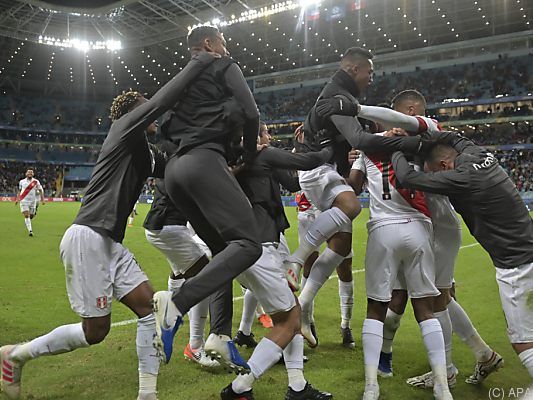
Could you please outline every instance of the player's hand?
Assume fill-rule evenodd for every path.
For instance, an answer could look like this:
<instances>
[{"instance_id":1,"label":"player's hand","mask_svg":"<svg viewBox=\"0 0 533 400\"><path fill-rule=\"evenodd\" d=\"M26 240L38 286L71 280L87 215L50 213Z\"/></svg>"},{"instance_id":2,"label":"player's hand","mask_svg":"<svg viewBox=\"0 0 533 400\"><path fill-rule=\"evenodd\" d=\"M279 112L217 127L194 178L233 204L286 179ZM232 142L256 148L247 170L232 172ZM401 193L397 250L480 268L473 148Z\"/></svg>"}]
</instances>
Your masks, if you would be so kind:
<instances>
[{"instance_id":1,"label":"player's hand","mask_svg":"<svg viewBox=\"0 0 533 400\"><path fill-rule=\"evenodd\" d=\"M204 51L202 51L195 53L191 58L191 60L197 60L201 64L205 64L205 66L210 65L214 60L215 59L221 58L221 55L217 53Z\"/></svg>"},{"instance_id":2,"label":"player's hand","mask_svg":"<svg viewBox=\"0 0 533 400\"><path fill-rule=\"evenodd\" d=\"M320 99L316 104L315 109L318 116L322 118L327 118L333 115L340 115L351 116L355 117L359 111L359 104L357 101L354 103L344 98L340 97L333 97L326 99Z\"/></svg>"},{"instance_id":3,"label":"player's hand","mask_svg":"<svg viewBox=\"0 0 533 400\"><path fill-rule=\"evenodd\" d=\"M353 149L348 153L348 161L351 166L360 156L360 152L356 149L351 148Z\"/></svg>"},{"instance_id":4,"label":"player's hand","mask_svg":"<svg viewBox=\"0 0 533 400\"><path fill-rule=\"evenodd\" d=\"M294 136L295 140L299 143L304 143L304 133L303 124L301 125L299 125L294 132Z\"/></svg>"},{"instance_id":5,"label":"player's hand","mask_svg":"<svg viewBox=\"0 0 533 400\"><path fill-rule=\"evenodd\" d=\"M258 144L257 147L257 152L259 152L268 147L270 146L267 144Z\"/></svg>"},{"instance_id":6,"label":"player's hand","mask_svg":"<svg viewBox=\"0 0 533 400\"><path fill-rule=\"evenodd\" d=\"M398 128L392 128L384 133L384 136L387 137L404 136L408 136L408 134L404 129Z\"/></svg>"}]
</instances>

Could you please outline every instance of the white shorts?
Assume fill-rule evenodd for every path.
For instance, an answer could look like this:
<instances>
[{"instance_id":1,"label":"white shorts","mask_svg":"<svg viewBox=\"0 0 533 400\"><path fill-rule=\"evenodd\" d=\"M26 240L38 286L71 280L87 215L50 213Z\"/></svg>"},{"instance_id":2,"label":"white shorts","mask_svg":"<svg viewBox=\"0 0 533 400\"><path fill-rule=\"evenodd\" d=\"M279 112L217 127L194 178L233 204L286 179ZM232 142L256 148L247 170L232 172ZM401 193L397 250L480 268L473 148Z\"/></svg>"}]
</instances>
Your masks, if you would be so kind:
<instances>
[{"instance_id":1,"label":"white shorts","mask_svg":"<svg viewBox=\"0 0 533 400\"><path fill-rule=\"evenodd\" d=\"M36 202L20 202L20 209L22 213L27 212L29 212L29 214L34 215L36 211Z\"/></svg>"},{"instance_id":2,"label":"white shorts","mask_svg":"<svg viewBox=\"0 0 533 400\"><path fill-rule=\"evenodd\" d=\"M509 338L511 343L529 343L533 342L533 263L528 263L512 269L496 268L496 277L499 289L502 306L507 323L507 329Z\"/></svg>"},{"instance_id":3,"label":"white shorts","mask_svg":"<svg viewBox=\"0 0 533 400\"><path fill-rule=\"evenodd\" d=\"M437 225L434 225L434 247L435 269L435 286L440 289L450 289L452 286L454 276L455 264L461 243L461 229L439 229Z\"/></svg>"},{"instance_id":4,"label":"white shorts","mask_svg":"<svg viewBox=\"0 0 533 400\"><path fill-rule=\"evenodd\" d=\"M60 246L60 255L65 268L67 292L72 309L82 318L101 317L110 314L112 298L120 300L130 292L148 279L129 250L119 243L94 231L86 226L74 224L68 228L63 237Z\"/></svg>"},{"instance_id":5,"label":"white shorts","mask_svg":"<svg viewBox=\"0 0 533 400\"><path fill-rule=\"evenodd\" d=\"M366 252L365 273L367 297L376 301L383 302L390 301L393 288L406 288L411 298L437 297L440 293L434 284L435 280L434 257L432 243L433 236L431 223L423 221L414 220L406 223L395 223L373 227L369 233Z\"/></svg>"},{"instance_id":6,"label":"white shorts","mask_svg":"<svg viewBox=\"0 0 533 400\"><path fill-rule=\"evenodd\" d=\"M151 230L145 229L145 234L147 241L163 253L166 257L174 274L177 275L183 274L197 262L202 256L206 255L205 249L208 247L198 238L205 248L201 248L199 243L195 240L190 231L186 226L178 225L166 225L160 230Z\"/></svg>"},{"instance_id":7,"label":"white shorts","mask_svg":"<svg viewBox=\"0 0 533 400\"><path fill-rule=\"evenodd\" d=\"M337 171L334 165L330 164L325 164L310 171L299 171L299 182L301 187L310 203L321 211L325 211L331 207L335 199L340 193L349 191L353 192L353 189Z\"/></svg>"},{"instance_id":8,"label":"white shorts","mask_svg":"<svg viewBox=\"0 0 533 400\"><path fill-rule=\"evenodd\" d=\"M299 244L300 246L305 237L311 225L315 220L317 215L321 214L319 210L315 210L313 213L308 211L304 212L298 212L297 216L298 222L298 236ZM318 251L318 249L315 250Z\"/></svg>"},{"instance_id":9,"label":"white shorts","mask_svg":"<svg viewBox=\"0 0 533 400\"><path fill-rule=\"evenodd\" d=\"M287 240L286 239L283 233L281 233L280 236L280 240L278 248L278 253L279 253L281 257L283 262L285 262L290 255L290 251Z\"/></svg>"},{"instance_id":10,"label":"white shorts","mask_svg":"<svg viewBox=\"0 0 533 400\"><path fill-rule=\"evenodd\" d=\"M294 295L289 287L283 271L283 261L277 249L273 246L264 246L261 257L257 261L257 262L238 276L237 279L241 285L251 290L267 314L272 314L289 311L296 306L296 300Z\"/></svg>"}]
</instances>

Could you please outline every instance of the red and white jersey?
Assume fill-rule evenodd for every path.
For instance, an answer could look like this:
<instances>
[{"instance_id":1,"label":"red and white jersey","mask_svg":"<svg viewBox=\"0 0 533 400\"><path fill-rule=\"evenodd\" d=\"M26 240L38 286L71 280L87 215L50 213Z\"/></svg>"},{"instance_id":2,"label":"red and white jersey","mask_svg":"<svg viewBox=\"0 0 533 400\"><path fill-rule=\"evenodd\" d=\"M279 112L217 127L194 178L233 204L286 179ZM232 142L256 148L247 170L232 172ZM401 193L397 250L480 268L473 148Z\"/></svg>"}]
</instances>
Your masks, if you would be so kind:
<instances>
[{"instance_id":1,"label":"red and white jersey","mask_svg":"<svg viewBox=\"0 0 533 400\"><path fill-rule=\"evenodd\" d=\"M25 178L20 180L18 185L19 189L19 198L21 203L35 203L40 197L37 191L43 192L43 188L38 180L34 178L30 179Z\"/></svg>"},{"instance_id":2,"label":"red and white jersey","mask_svg":"<svg viewBox=\"0 0 533 400\"><path fill-rule=\"evenodd\" d=\"M461 224L447 196L431 193L426 193L427 204L431 214L431 218L434 225L434 229L455 229L453 230L461 229ZM441 131L442 129L436 120L429 118L420 116L416 116L419 123L419 133L429 132L429 133Z\"/></svg>"},{"instance_id":3,"label":"red and white jersey","mask_svg":"<svg viewBox=\"0 0 533 400\"><path fill-rule=\"evenodd\" d=\"M317 209L310 202L305 195L304 191L297 193L295 197L298 212L301 213L303 212L312 214L316 213Z\"/></svg>"},{"instance_id":4,"label":"red and white jersey","mask_svg":"<svg viewBox=\"0 0 533 400\"><path fill-rule=\"evenodd\" d=\"M370 219L368 223L369 232L374 227L388 224L408 222L414 220L421 220L431 222L431 215L426 202L425 193L409 189L397 188L395 173L390 160L390 155L382 153L371 154L367 155L360 151L360 157L352 164L352 169L362 171L365 175L367 179L367 186L370 196Z\"/></svg>"}]
</instances>

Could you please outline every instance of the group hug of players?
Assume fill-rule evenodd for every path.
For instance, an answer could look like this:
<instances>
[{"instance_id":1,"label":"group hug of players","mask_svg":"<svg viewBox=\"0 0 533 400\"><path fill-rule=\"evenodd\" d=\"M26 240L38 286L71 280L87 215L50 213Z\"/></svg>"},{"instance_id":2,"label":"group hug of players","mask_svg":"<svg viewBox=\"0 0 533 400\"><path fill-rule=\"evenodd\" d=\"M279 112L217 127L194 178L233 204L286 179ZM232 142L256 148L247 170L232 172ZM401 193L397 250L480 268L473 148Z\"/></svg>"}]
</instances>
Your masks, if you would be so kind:
<instances>
[{"instance_id":1,"label":"group hug of players","mask_svg":"<svg viewBox=\"0 0 533 400\"><path fill-rule=\"evenodd\" d=\"M393 109L360 105L358 99L373 79L372 54L360 48L349 48L342 57L340 67L323 90L297 134L294 153L265 145L269 137L240 68L229 56L223 35L214 27L201 26L189 32L190 63L148 101L139 92L128 92L116 97L110 110L113 122L101 150L78 215L64 235L59 249L66 273L67 292L73 310L82 318L81 323L61 326L30 342L0 347L2 390L10 399L20 398L22 368L31 358L67 352L101 342L109 332L112 298L124 303L138 316L136 345L139 362L139 400L156 400L159 365L170 362L174 337L189 313L191 336L184 354L207 366L222 364L237 372L237 377L220 393L221 399L254 399L252 385L283 357L288 377L287 400L330 400L334 395L316 389L304 378L304 338L311 347L318 345L312 312L313 299L335 268L339 267L343 344L354 345L349 323L354 300L350 266L353 221L362 209L356 195L366 186L371 196L365 271L368 306L362 330L365 372L363 400L379 399L378 375L392 376L392 342L409 297L427 350L431 372L408 380L413 385L432 389L436 399L451 399L458 371L452 363L451 340L452 329L472 349L478 363L466 382L477 385L504 362L479 336L463 309L453 298L453 268L462 238L457 210L476 239L493 259L510 341L533 378L533 312L527 303L533 292L533 222L514 185L491 153L457 134L441 131L436 122L424 117L425 100L418 91L401 92L393 101ZM155 293L130 251L122 245L127 219L147 177L157 177L155 200L144 224L148 241L165 254L172 268L168 290ZM299 221L303 221L298 249L290 255L281 235L289 226L281 203L280 184L293 192L301 190ZM235 278L248 292L237 342L256 346L249 360L242 360L231 338L232 282ZM257 302L272 318L273 326L258 344L252 339L250 325ZM164 115L161 131L166 139L156 148L146 138L156 132L156 119ZM374 122L374 134L362 128L357 116ZM203 331L208 311L210 316L210 333L205 343ZM328 247L317 257L317 252L326 241Z\"/></svg>"}]
</instances>

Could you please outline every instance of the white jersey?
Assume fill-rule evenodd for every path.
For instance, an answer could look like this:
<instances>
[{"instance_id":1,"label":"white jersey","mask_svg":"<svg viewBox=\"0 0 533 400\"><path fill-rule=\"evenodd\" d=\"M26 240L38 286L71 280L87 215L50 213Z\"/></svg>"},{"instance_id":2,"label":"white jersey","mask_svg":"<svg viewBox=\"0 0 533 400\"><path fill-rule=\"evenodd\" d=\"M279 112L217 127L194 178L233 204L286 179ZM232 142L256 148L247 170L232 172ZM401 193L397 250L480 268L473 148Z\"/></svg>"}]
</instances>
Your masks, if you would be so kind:
<instances>
[{"instance_id":1,"label":"white jersey","mask_svg":"<svg viewBox=\"0 0 533 400\"><path fill-rule=\"evenodd\" d=\"M426 200L431 214L431 218L434 225L434 229L455 229L453 230L461 229L461 224L447 196L431 193L426 193ZM431 133L440 131L442 130L437 121L426 117L416 116L419 123L419 133L427 132Z\"/></svg>"},{"instance_id":2,"label":"white jersey","mask_svg":"<svg viewBox=\"0 0 533 400\"><path fill-rule=\"evenodd\" d=\"M370 219L368 223L368 229L369 231L378 226L397 223L403 223L415 220L420 220L430 222L430 212L427 206L425 196L423 192L413 190L409 189L397 188L395 174L388 154L375 154L367 155L360 151L360 157L352 164L352 169L362 171L365 175L367 179L367 186L370 196Z\"/></svg>"},{"instance_id":3,"label":"white jersey","mask_svg":"<svg viewBox=\"0 0 533 400\"><path fill-rule=\"evenodd\" d=\"M44 193L43 189L40 183L37 179L33 178L29 180L25 178L20 180L18 185L19 189L19 197L21 203L32 204L36 203L40 197L38 191ZM31 184L31 188L28 192L28 188ZM26 193L23 199L22 197Z\"/></svg>"}]
</instances>

